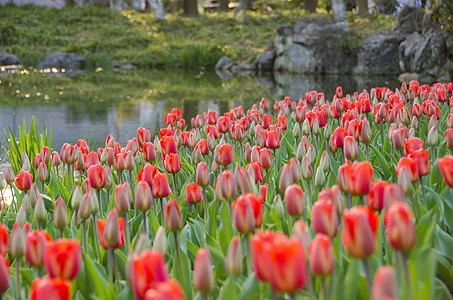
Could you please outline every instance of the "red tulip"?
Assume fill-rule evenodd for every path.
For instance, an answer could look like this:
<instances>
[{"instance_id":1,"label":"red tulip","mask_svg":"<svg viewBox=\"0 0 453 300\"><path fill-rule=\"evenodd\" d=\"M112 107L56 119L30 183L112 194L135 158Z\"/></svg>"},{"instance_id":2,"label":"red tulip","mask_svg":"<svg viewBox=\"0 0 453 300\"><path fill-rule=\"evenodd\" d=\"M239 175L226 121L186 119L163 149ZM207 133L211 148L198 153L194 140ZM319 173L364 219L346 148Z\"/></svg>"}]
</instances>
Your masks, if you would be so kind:
<instances>
[{"instance_id":1,"label":"red tulip","mask_svg":"<svg viewBox=\"0 0 453 300\"><path fill-rule=\"evenodd\" d=\"M264 129L268 129L270 125L274 124L273 123L273 116L271 115L263 115L262 120L262 126Z\"/></svg>"},{"instance_id":2,"label":"red tulip","mask_svg":"<svg viewBox=\"0 0 453 300\"><path fill-rule=\"evenodd\" d=\"M346 136L344 139L344 145L343 147L345 158L349 160L355 160L357 159L359 155L359 151L357 143L353 136Z\"/></svg>"},{"instance_id":3,"label":"red tulip","mask_svg":"<svg viewBox=\"0 0 453 300\"><path fill-rule=\"evenodd\" d=\"M161 148L162 154L164 157L169 154L172 153L177 154L178 152L176 139L172 136L164 136L160 141Z\"/></svg>"},{"instance_id":4,"label":"red tulip","mask_svg":"<svg viewBox=\"0 0 453 300\"><path fill-rule=\"evenodd\" d=\"M2 295L9 289L10 281L10 268L8 260L5 259L5 257L0 255L0 295Z\"/></svg>"},{"instance_id":5,"label":"red tulip","mask_svg":"<svg viewBox=\"0 0 453 300\"><path fill-rule=\"evenodd\" d=\"M409 159L414 159L417 161L418 167L418 177L427 175L428 174L430 169L429 166L429 154L428 150L418 149L420 150L415 150L411 152L408 156Z\"/></svg>"},{"instance_id":6,"label":"red tulip","mask_svg":"<svg viewBox=\"0 0 453 300\"><path fill-rule=\"evenodd\" d=\"M196 144L195 148L199 148L202 155L204 155L204 156L209 154L208 141L207 139L202 139Z\"/></svg>"},{"instance_id":7,"label":"red tulip","mask_svg":"<svg viewBox=\"0 0 453 300\"><path fill-rule=\"evenodd\" d=\"M185 298L183 291L180 285L177 280L173 279L167 281L159 282L155 285L155 288L148 290L145 295L145 300L184 300Z\"/></svg>"},{"instance_id":8,"label":"red tulip","mask_svg":"<svg viewBox=\"0 0 453 300\"><path fill-rule=\"evenodd\" d=\"M142 127L141 127L137 129L137 140L140 146L141 147L142 147L144 142L150 142L151 140L151 135L149 130Z\"/></svg>"},{"instance_id":9,"label":"red tulip","mask_svg":"<svg viewBox=\"0 0 453 300\"><path fill-rule=\"evenodd\" d=\"M231 123L231 119L224 116L220 116L217 122L217 127L220 133L228 133L230 129Z\"/></svg>"},{"instance_id":10,"label":"red tulip","mask_svg":"<svg viewBox=\"0 0 453 300\"><path fill-rule=\"evenodd\" d=\"M369 208L374 209L372 210L378 211L382 210L384 207L384 193L385 189L388 184L386 181L378 180L377 180L372 183L370 192L366 197L366 202Z\"/></svg>"},{"instance_id":11,"label":"red tulip","mask_svg":"<svg viewBox=\"0 0 453 300\"><path fill-rule=\"evenodd\" d=\"M412 213L408 205L401 201L396 201L389 207L384 217L385 222L387 240L394 250L407 251L413 248L415 244L416 240L416 234L415 229L414 218Z\"/></svg>"},{"instance_id":12,"label":"red tulip","mask_svg":"<svg viewBox=\"0 0 453 300\"><path fill-rule=\"evenodd\" d=\"M114 167L117 171L121 171L125 170L126 166L126 163L124 155L121 153L119 153L115 155Z\"/></svg>"},{"instance_id":13,"label":"red tulip","mask_svg":"<svg viewBox=\"0 0 453 300\"><path fill-rule=\"evenodd\" d=\"M89 181L91 186L95 189L101 189L105 187L106 179L106 177L105 170L103 166L99 164L90 167L87 171Z\"/></svg>"},{"instance_id":14,"label":"red tulip","mask_svg":"<svg viewBox=\"0 0 453 300\"><path fill-rule=\"evenodd\" d=\"M15 183L17 188L22 191L28 191L30 188L33 181L33 175L28 171L20 171L18 175L16 176Z\"/></svg>"},{"instance_id":15,"label":"red tulip","mask_svg":"<svg viewBox=\"0 0 453 300\"><path fill-rule=\"evenodd\" d=\"M70 280L74 279L77 275L79 271L82 259L80 246L78 241L74 239L59 239L55 241L47 243L45 248L44 255L44 264L48 273L51 278L55 278L56 277L65 279Z\"/></svg>"},{"instance_id":16,"label":"red tulip","mask_svg":"<svg viewBox=\"0 0 453 300\"><path fill-rule=\"evenodd\" d=\"M193 270L193 280L194 288L199 291L204 295L209 294L214 287L214 275L212 262L209 250L206 248L200 248L197 252L194 263Z\"/></svg>"},{"instance_id":17,"label":"red tulip","mask_svg":"<svg viewBox=\"0 0 453 300\"><path fill-rule=\"evenodd\" d=\"M210 125L208 125L206 129L207 129L207 134L208 136L210 132L215 140L217 140L218 139L220 135L219 133L219 129L217 127Z\"/></svg>"},{"instance_id":18,"label":"red tulip","mask_svg":"<svg viewBox=\"0 0 453 300\"><path fill-rule=\"evenodd\" d=\"M145 165L139 172L137 176L137 181L145 181L151 187L152 187L155 175L158 173L158 169L154 166L150 164L145 164Z\"/></svg>"},{"instance_id":19,"label":"red tulip","mask_svg":"<svg viewBox=\"0 0 453 300\"><path fill-rule=\"evenodd\" d=\"M334 202L319 199L313 205L311 213L312 227L315 232L325 234L332 238L336 236L338 228L338 221L337 212L335 208Z\"/></svg>"},{"instance_id":20,"label":"red tulip","mask_svg":"<svg viewBox=\"0 0 453 300\"><path fill-rule=\"evenodd\" d=\"M341 237L343 245L354 258L364 259L372 255L376 249L376 242L378 222L378 218L372 210L363 206L357 206L343 212L343 222L344 226Z\"/></svg>"},{"instance_id":21,"label":"red tulip","mask_svg":"<svg viewBox=\"0 0 453 300\"><path fill-rule=\"evenodd\" d=\"M179 159L179 155L177 154L171 153L165 156L165 168L168 173L178 173L181 169L181 163Z\"/></svg>"},{"instance_id":22,"label":"red tulip","mask_svg":"<svg viewBox=\"0 0 453 300\"><path fill-rule=\"evenodd\" d=\"M72 297L70 291L71 283L67 280L57 278L38 278L33 280L29 297L29 300L68 300Z\"/></svg>"},{"instance_id":23,"label":"red tulip","mask_svg":"<svg viewBox=\"0 0 453 300\"><path fill-rule=\"evenodd\" d=\"M349 193L356 196L365 195L369 193L371 189L372 178L373 174L373 170L370 163L367 161L362 162L354 162L350 169L347 180L348 190Z\"/></svg>"},{"instance_id":24,"label":"red tulip","mask_svg":"<svg viewBox=\"0 0 453 300\"><path fill-rule=\"evenodd\" d=\"M277 131L270 131L268 132L267 133L266 146L270 149L275 149L280 147L280 143L279 136Z\"/></svg>"},{"instance_id":25,"label":"red tulip","mask_svg":"<svg viewBox=\"0 0 453 300\"><path fill-rule=\"evenodd\" d=\"M40 231L34 231L28 234L26 238L26 242L25 257L28 264L32 266L39 267L43 265L44 252L46 243L52 241L52 240L48 233Z\"/></svg>"},{"instance_id":26,"label":"red tulip","mask_svg":"<svg viewBox=\"0 0 453 300\"><path fill-rule=\"evenodd\" d=\"M231 164L233 160L234 156L233 155L233 149L231 145L229 144L225 144L221 146L220 145L219 152L219 157L218 155L219 164L224 165L222 166L227 166Z\"/></svg>"},{"instance_id":27,"label":"red tulip","mask_svg":"<svg viewBox=\"0 0 453 300\"><path fill-rule=\"evenodd\" d=\"M210 183L209 171L206 162L201 162L197 165L196 174L196 181L200 186L205 187L209 185Z\"/></svg>"},{"instance_id":28,"label":"red tulip","mask_svg":"<svg viewBox=\"0 0 453 300\"><path fill-rule=\"evenodd\" d=\"M453 188L453 156L448 155L438 159L438 165L442 175L447 185L451 188Z\"/></svg>"},{"instance_id":29,"label":"red tulip","mask_svg":"<svg viewBox=\"0 0 453 300\"><path fill-rule=\"evenodd\" d=\"M135 201L137 209L142 212L146 212L150 208L152 203L151 204L152 195L150 187L147 182L143 181L139 181L137 184L135 196Z\"/></svg>"},{"instance_id":30,"label":"red tulip","mask_svg":"<svg viewBox=\"0 0 453 300\"><path fill-rule=\"evenodd\" d=\"M413 152L417 150L423 149L424 141L416 137L410 137L410 138L406 140L404 146L404 150L405 156L407 156Z\"/></svg>"},{"instance_id":31,"label":"red tulip","mask_svg":"<svg viewBox=\"0 0 453 300\"><path fill-rule=\"evenodd\" d=\"M263 182L263 179L264 180L262 171L261 166L259 162L255 162L255 163L250 162L247 166L247 172L252 172L254 175L255 180L255 184L258 184L259 182ZM250 168L253 168L253 171L249 171Z\"/></svg>"},{"instance_id":32,"label":"red tulip","mask_svg":"<svg viewBox=\"0 0 453 300\"><path fill-rule=\"evenodd\" d=\"M177 119L177 115L173 113L168 113L164 118L164 123L168 126L175 126L176 124Z\"/></svg>"},{"instance_id":33,"label":"red tulip","mask_svg":"<svg viewBox=\"0 0 453 300\"><path fill-rule=\"evenodd\" d=\"M396 279L394 271L391 266L384 265L379 267L376 271L374 278L373 285L371 291L371 300L384 300L397 299L396 283Z\"/></svg>"},{"instance_id":34,"label":"red tulip","mask_svg":"<svg viewBox=\"0 0 453 300\"><path fill-rule=\"evenodd\" d=\"M203 199L202 191L200 185L196 184L198 183L191 182L193 183L188 183L186 186L186 190L185 201L190 204L195 204L202 201Z\"/></svg>"},{"instance_id":35,"label":"red tulip","mask_svg":"<svg viewBox=\"0 0 453 300\"><path fill-rule=\"evenodd\" d=\"M341 127L337 127L334 131L332 135L333 145L335 145L336 148L343 148L344 142L344 138L346 137L346 133L347 134L345 129Z\"/></svg>"},{"instance_id":36,"label":"red tulip","mask_svg":"<svg viewBox=\"0 0 453 300\"><path fill-rule=\"evenodd\" d=\"M335 259L331 242L328 236L321 233L318 233L310 244L309 247L309 262L310 269L312 274L319 276L327 276L333 273L335 265Z\"/></svg>"},{"instance_id":37,"label":"red tulip","mask_svg":"<svg viewBox=\"0 0 453 300\"><path fill-rule=\"evenodd\" d=\"M8 251L8 230L6 226L2 224L0 224L0 256L6 256L6 255Z\"/></svg>"},{"instance_id":38,"label":"red tulip","mask_svg":"<svg viewBox=\"0 0 453 300\"><path fill-rule=\"evenodd\" d=\"M171 194L171 190L168 181L167 174L163 173L157 173L154 178L152 185L152 189L153 197L156 198L163 198L167 197Z\"/></svg>"},{"instance_id":39,"label":"red tulip","mask_svg":"<svg viewBox=\"0 0 453 300\"><path fill-rule=\"evenodd\" d=\"M223 172L218 176L217 182L219 185L218 189L220 190L222 198L227 200L230 201L236 198L237 190L237 184L236 184L234 176L232 172L228 170L227 170ZM216 185L215 188L216 190Z\"/></svg>"},{"instance_id":40,"label":"red tulip","mask_svg":"<svg viewBox=\"0 0 453 300\"><path fill-rule=\"evenodd\" d=\"M261 148L259 152L259 161L261 166L266 170L271 168L272 164L272 156L271 151L267 148Z\"/></svg>"},{"instance_id":41,"label":"red tulip","mask_svg":"<svg viewBox=\"0 0 453 300\"><path fill-rule=\"evenodd\" d=\"M216 124L217 120L216 113L215 111L210 111L206 114L205 123L208 124L212 125Z\"/></svg>"},{"instance_id":42,"label":"red tulip","mask_svg":"<svg viewBox=\"0 0 453 300\"><path fill-rule=\"evenodd\" d=\"M89 152L87 156L85 158L85 164L84 168L87 169L91 167L93 165L99 164L99 158L97 153L92 151L93 152Z\"/></svg>"},{"instance_id":43,"label":"red tulip","mask_svg":"<svg viewBox=\"0 0 453 300\"><path fill-rule=\"evenodd\" d=\"M407 157L402 157L399 161L396 168L396 172L399 176L401 168L406 167L410 174L412 183L413 182L417 182L418 178L419 178L418 173L419 175L418 168L418 163L416 159L412 159Z\"/></svg>"},{"instance_id":44,"label":"red tulip","mask_svg":"<svg viewBox=\"0 0 453 300\"><path fill-rule=\"evenodd\" d=\"M39 152L41 162L44 162L47 166L50 160L50 151L48 147L47 146L43 146L40 151L40 154Z\"/></svg>"},{"instance_id":45,"label":"red tulip","mask_svg":"<svg viewBox=\"0 0 453 300\"><path fill-rule=\"evenodd\" d=\"M138 256L133 256L131 263L131 281L135 297L140 300L145 299L146 292L150 289L156 288L157 284L161 282L165 282L169 280L169 276L167 272L164 259L161 253L157 251L146 249Z\"/></svg>"},{"instance_id":46,"label":"red tulip","mask_svg":"<svg viewBox=\"0 0 453 300\"><path fill-rule=\"evenodd\" d=\"M99 232L99 237L101 245L104 249L108 249L110 244L115 249L120 248L124 245L125 237L125 224L123 218L118 218L118 211L114 208L109 214L107 220L105 221L101 219L97 220ZM118 227L115 227L117 223Z\"/></svg>"},{"instance_id":47,"label":"red tulip","mask_svg":"<svg viewBox=\"0 0 453 300\"><path fill-rule=\"evenodd\" d=\"M182 218L180 210L177 201L174 199L170 199L167 203L165 209L165 219L166 225L169 230L174 232L179 230L182 226Z\"/></svg>"},{"instance_id":48,"label":"red tulip","mask_svg":"<svg viewBox=\"0 0 453 300\"><path fill-rule=\"evenodd\" d=\"M265 202L266 201L266 197L268 186L267 184L264 184L259 187L259 198L263 201L261 202Z\"/></svg>"},{"instance_id":49,"label":"red tulip","mask_svg":"<svg viewBox=\"0 0 453 300\"><path fill-rule=\"evenodd\" d=\"M285 204L288 214L297 218L301 216L303 214L305 206L304 203L304 197L302 189L296 184L292 184L286 188L284 200L285 200Z\"/></svg>"},{"instance_id":50,"label":"red tulip","mask_svg":"<svg viewBox=\"0 0 453 300\"><path fill-rule=\"evenodd\" d=\"M293 177L291 171L291 169L289 164L286 164L282 166L279 183L279 190L282 192L286 191L286 190L290 185L294 183L293 181Z\"/></svg>"},{"instance_id":51,"label":"red tulip","mask_svg":"<svg viewBox=\"0 0 453 300\"><path fill-rule=\"evenodd\" d=\"M243 195L239 196L233 204L234 214L234 220L236 228L239 232L246 234L252 232L256 228L261 226L262 222L262 200L252 193L248 193Z\"/></svg>"},{"instance_id":52,"label":"red tulip","mask_svg":"<svg viewBox=\"0 0 453 300\"><path fill-rule=\"evenodd\" d=\"M154 144L150 142L144 142L143 145L143 156L145 161L148 162L153 162L156 158L156 152Z\"/></svg>"}]
</instances>

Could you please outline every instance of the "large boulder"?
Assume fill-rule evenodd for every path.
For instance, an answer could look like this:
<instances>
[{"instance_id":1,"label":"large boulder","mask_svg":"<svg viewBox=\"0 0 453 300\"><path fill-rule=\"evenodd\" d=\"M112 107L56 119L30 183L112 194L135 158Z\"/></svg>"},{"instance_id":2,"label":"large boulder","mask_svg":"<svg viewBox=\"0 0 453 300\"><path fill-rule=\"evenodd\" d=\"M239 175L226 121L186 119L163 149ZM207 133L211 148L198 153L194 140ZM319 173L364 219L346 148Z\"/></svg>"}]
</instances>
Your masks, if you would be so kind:
<instances>
[{"instance_id":1,"label":"large boulder","mask_svg":"<svg viewBox=\"0 0 453 300\"><path fill-rule=\"evenodd\" d=\"M258 71L272 71L275 57L275 54L271 51L266 51L266 52L258 54L253 63Z\"/></svg>"},{"instance_id":2,"label":"large boulder","mask_svg":"<svg viewBox=\"0 0 453 300\"><path fill-rule=\"evenodd\" d=\"M276 35L274 44L277 56L282 55L287 47L292 43L291 37L293 32L293 26L291 25L279 25L276 29Z\"/></svg>"},{"instance_id":3,"label":"large boulder","mask_svg":"<svg viewBox=\"0 0 453 300\"><path fill-rule=\"evenodd\" d=\"M309 17L305 18L301 18L289 35L289 27L277 28L276 43L276 58L274 64L274 70L295 73L317 73L321 74L338 73L349 73L355 64L355 54L346 45L344 38L346 33L335 25L329 18L323 17Z\"/></svg>"},{"instance_id":4,"label":"large boulder","mask_svg":"<svg viewBox=\"0 0 453 300\"><path fill-rule=\"evenodd\" d=\"M400 42L404 40L404 35L398 32L381 32L377 31L364 41L364 42L358 53L358 63L356 68L354 71L358 74L372 74L376 75L393 74L397 74L401 73L401 69L399 65L399 60L398 49Z\"/></svg>"},{"instance_id":5,"label":"large boulder","mask_svg":"<svg viewBox=\"0 0 453 300\"><path fill-rule=\"evenodd\" d=\"M416 32L407 37L404 42L403 41L399 47L399 62L403 72L427 73L431 76L437 77L445 64L447 59L447 47L442 33L433 29L427 31L420 34Z\"/></svg>"},{"instance_id":6,"label":"large boulder","mask_svg":"<svg viewBox=\"0 0 453 300\"><path fill-rule=\"evenodd\" d=\"M0 53L0 66L17 65L21 64L21 61L16 55L7 53Z\"/></svg>"},{"instance_id":7,"label":"large boulder","mask_svg":"<svg viewBox=\"0 0 453 300\"><path fill-rule=\"evenodd\" d=\"M84 57L73 54L73 53L58 52L49 55L42 61L40 62L38 67L41 69L50 69L54 68L58 70L65 70L65 72L76 72L80 71L84 69Z\"/></svg>"},{"instance_id":8,"label":"large boulder","mask_svg":"<svg viewBox=\"0 0 453 300\"><path fill-rule=\"evenodd\" d=\"M418 6L417 7L405 5L400 11L398 15L397 20L392 30L396 30L406 34L410 34L417 31L421 31L423 22L424 12L422 8Z\"/></svg>"}]
</instances>

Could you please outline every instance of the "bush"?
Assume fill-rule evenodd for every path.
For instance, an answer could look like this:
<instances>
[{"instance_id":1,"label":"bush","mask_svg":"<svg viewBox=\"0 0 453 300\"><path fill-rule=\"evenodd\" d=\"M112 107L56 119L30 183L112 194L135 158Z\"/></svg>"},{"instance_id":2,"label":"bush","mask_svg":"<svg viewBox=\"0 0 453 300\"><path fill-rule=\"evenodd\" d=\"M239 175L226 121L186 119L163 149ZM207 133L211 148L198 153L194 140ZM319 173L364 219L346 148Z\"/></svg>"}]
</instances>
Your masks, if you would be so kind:
<instances>
[{"instance_id":1,"label":"bush","mask_svg":"<svg viewBox=\"0 0 453 300\"><path fill-rule=\"evenodd\" d=\"M433 19L440 24L443 30L447 32L453 33L453 4L452 4L451 0L430 0L430 7L433 13Z\"/></svg>"},{"instance_id":2,"label":"bush","mask_svg":"<svg viewBox=\"0 0 453 300\"><path fill-rule=\"evenodd\" d=\"M13 23L10 19L7 19L0 23L0 45L2 46L6 46L11 45L17 42L17 38L18 34L16 29Z\"/></svg>"},{"instance_id":3,"label":"bush","mask_svg":"<svg viewBox=\"0 0 453 300\"><path fill-rule=\"evenodd\" d=\"M395 13L399 4L397 0L375 0L374 3L375 3L375 7L374 9L376 14L385 14L390 15Z\"/></svg>"}]
</instances>

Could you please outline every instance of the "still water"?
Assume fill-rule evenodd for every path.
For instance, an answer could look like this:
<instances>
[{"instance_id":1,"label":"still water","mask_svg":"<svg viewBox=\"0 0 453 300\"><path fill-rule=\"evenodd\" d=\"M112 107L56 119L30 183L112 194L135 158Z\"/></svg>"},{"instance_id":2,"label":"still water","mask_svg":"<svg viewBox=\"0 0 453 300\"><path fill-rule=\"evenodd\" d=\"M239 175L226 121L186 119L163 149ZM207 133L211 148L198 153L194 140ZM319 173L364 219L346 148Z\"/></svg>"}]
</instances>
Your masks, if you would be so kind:
<instances>
[{"instance_id":1,"label":"still water","mask_svg":"<svg viewBox=\"0 0 453 300\"><path fill-rule=\"evenodd\" d=\"M73 143L82 138L86 138L95 146L103 145L106 137L111 133L122 145L129 139L136 135L136 129L141 126L149 129L155 134L159 128L164 126L163 117L174 107L182 108L183 115L190 127L190 119L196 115L208 110L214 110L221 114L240 104L247 109L263 97L273 100L279 100L287 96L298 99L311 89L326 93L327 98L331 99L337 85L342 86L346 94L379 86L387 86L394 89L400 85L396 77L386 77L369 78L348 76L327 76L323 77L280 74L268 74L263 76L241 75L222 80L216 73L173 71L102 71L85 74L75 78L54 77L31 71L20 74L0 76L0 124L2 131L2 146L5 146L3 130L9 125L17 136L24 118L28 128L33 115L38 123L52 129L52 147L58 150L65 141Z\"/></svg>"}]
</instances>

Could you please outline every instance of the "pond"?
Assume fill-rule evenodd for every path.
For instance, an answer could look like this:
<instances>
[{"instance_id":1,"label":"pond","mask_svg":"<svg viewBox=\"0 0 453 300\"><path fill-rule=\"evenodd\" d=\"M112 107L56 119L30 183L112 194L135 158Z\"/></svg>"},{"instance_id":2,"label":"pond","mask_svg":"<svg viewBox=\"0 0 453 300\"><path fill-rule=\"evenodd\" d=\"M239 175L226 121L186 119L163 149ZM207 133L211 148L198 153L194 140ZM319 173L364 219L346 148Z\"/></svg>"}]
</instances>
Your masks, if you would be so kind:
<instances>
[{"instance_id":1,"label":"pond","mask_svg":"<svg viewBox=\"0 0 453 300\"><path fill-rule=\"evenodd\" d=\"M161 71L106 71L98 68L97 72L92 72L73 78L56 77L43 74L36 70L24 71L20 74L0 76L0 127L7 130L8 124L17 136L24 117L28 128L33 115L39 123L52 128L52 146L58 150L64 142L75 142L81 138L85 138L95 146L103 146L106 137L111 134L123 145L136 134L136 129L141 126L148 128L153 133L164 126L163 117L174 107L182 108L184 117L189 125L192 117L205 111L214 110L221 114L241 104L246 109L264 97L274 101L289 96L296 100L304 96L307 91L314 90L324 92L330 100L339 84L347 94L379 86L395 88L400 85L396 77L377 77L373 78L355 77L351 75L337 76L310 76L279 74L267 74L262 76L242 75L222 79L214 73L204 72L190 72L177 70ZM6 146L4 134L2 130L2 146Z\"/></svg>"}]
</instances>

